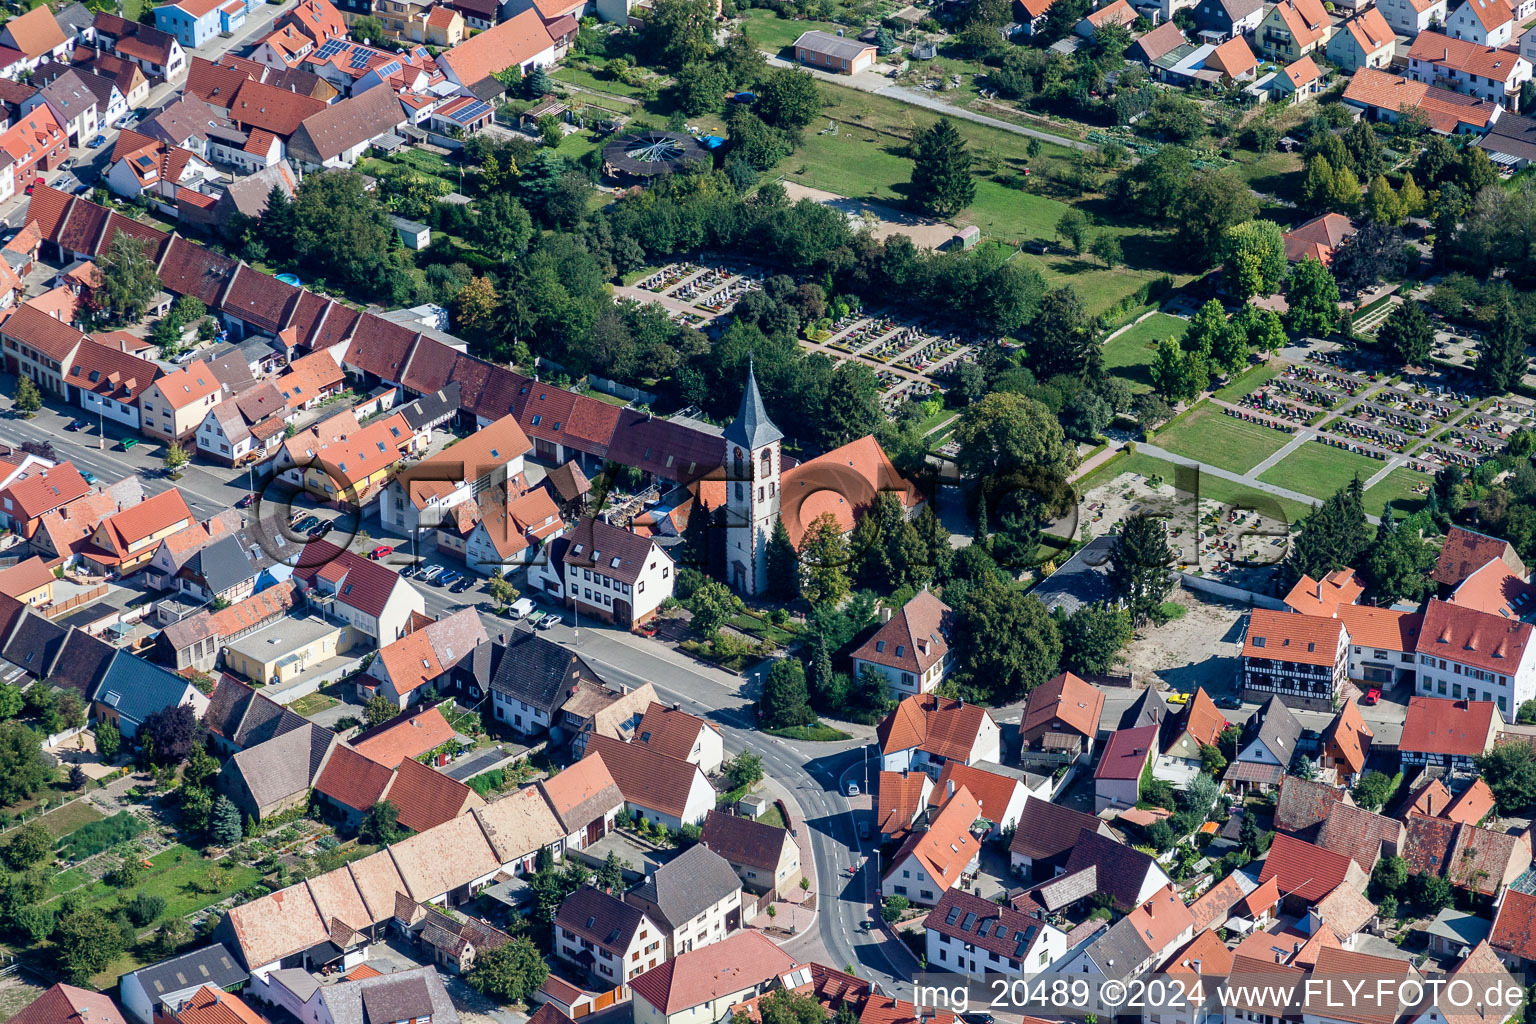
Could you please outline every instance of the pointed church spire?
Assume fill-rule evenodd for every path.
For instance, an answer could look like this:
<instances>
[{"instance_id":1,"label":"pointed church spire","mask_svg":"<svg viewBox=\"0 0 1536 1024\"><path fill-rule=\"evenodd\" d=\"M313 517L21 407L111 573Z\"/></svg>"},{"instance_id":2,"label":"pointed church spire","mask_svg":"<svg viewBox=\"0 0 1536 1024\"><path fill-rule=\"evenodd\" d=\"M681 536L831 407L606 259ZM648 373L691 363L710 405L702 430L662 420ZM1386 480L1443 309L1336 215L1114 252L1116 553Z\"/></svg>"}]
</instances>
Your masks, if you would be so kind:
<instances>
[{"instance_id":1,"label":"pointed church spire","mask_svg":"<svg viewBox=\"0 0 1536 1024\"><path fill-rule=\"evenodd\" d=\"M749 355L749 374L737 416L724 432L724 439L749 451L754 451L783 438L783 434L768 416L756 380L753 358Z\"/></svg>"}]
</instances>

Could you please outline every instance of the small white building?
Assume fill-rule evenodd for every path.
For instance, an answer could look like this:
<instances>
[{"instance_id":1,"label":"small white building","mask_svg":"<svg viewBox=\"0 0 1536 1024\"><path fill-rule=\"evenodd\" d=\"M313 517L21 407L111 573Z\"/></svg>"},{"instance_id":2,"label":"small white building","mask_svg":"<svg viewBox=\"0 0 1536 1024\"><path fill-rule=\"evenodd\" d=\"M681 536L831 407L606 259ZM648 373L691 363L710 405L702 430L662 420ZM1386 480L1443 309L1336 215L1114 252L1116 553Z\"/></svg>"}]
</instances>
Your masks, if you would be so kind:
<instances>
[{"instance_id":1,"label":"small white building","mask_svg":"<svg viewBox=\"0 0 1536 1024\"><path fill-rule=\"evenodd\" d=\"M1452 38L1494 48L1503 47L1512 40L1516 21L1514 12L1506 0L1465 0L1445 19L1445 33Z\"/></svg>"},{"instance_id":2,"label":"small white building","mask_svg":"<svg viewBox=\"0 0 1536 1024\"><path fill-rule=\"evenodd\" d=\"M936 774L950 761L972 764L982 761L1001 763L1000 729L986 708L960 699L943 697L933 694L921 694L906 698L880 723L877 733L882 753L882 770L897 772L916 769Z\"/></svg>"},{"instance_id":3,"label":"small white building","mask_svg":"<svg viewBox=\"0 0 1536 1024\"><path fill-rule=\"evenodd\" d=\"M720 771L724 758L723 738L718 728L704 719L682 711L676 704L669 708L657 703L651 703L635 729L633 741L652 747L662 752L697 765L708 775L713 775Z\"/></svg>"},{"instance_id":4,"label":"small white building","mask_svg":"<svg viewBox=\"0 0 1536 1024\"><path fill-rule=\"evenodd\" d=\"M586 970L591 982L602 990L623 987L634 978L665 961L664 930L640 909L591 885L586 885L571 893L562 903L553 922L555 956Z\"/></svg>"},{"instance_id":5,"label":"small white building","mask_svg":"<svg viewBox=\"0 0 1536 1024\"><path fill-rule=\"evenodd\" d=\"M203 986L230 991L246 983L249 977L233 953L223 944L217 943L140 969L123 976L119 985L121 1002L132 1019L140 1024L153 1024L158 1013L177 1010Z\"/></svg>"}]
</instances>

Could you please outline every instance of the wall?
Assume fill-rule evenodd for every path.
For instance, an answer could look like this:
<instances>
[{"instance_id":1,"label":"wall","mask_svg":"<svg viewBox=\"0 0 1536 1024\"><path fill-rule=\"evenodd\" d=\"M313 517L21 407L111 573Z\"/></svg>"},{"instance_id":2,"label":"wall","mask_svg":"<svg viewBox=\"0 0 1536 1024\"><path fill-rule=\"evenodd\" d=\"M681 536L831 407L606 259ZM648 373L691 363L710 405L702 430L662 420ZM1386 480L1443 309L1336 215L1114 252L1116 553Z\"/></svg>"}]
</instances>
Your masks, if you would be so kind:
<instances>
[{"instance_id":1,"label":"wall","mask_svg":"<svg viewBox=\"0 0 1536 1024\"><path fill-rule=\"evenodd\" d=\"M659 399L656 394L600 377L595 374L589 374L586 379L592 388L607 394L623 398L628 401L650 405L655 405Z\"/></svg>"},{"instance_id":2,"label":"wall","mask_svg":"<svg viewBox=\"0 0 1536 1024\"><path fill-rule=\"evenodd\" d=\"M1275 610L1286 610L1288 606L1279 598L1254 592L1226 584L1201 576L1179 572L1178 575L1183 585L1192 590L1229 600Z\"/></svg>"}]
</instances>

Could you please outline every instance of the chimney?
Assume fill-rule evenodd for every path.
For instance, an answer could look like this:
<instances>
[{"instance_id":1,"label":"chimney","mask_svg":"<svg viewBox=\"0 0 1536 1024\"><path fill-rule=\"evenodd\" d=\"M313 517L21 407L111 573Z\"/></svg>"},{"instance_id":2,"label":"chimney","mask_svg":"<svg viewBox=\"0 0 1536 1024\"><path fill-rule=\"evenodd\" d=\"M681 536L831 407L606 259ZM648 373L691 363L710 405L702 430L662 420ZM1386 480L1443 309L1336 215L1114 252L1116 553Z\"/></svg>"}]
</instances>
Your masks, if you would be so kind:
<instances>
[{"instance_id":1,"label":"chimney","mask_svg":"<svg viewBox=\"0 0 1536 1024\"><path fill-rule=\"evenodd\" d=\"M889 622L893 613L891 608L887 606L883 606L881 610L881 623Z\"/></svg>"},{"instance_id":2,"label":"chimney","mask_svg":"<svg viewBox=\"0 0 1536 1024\"><path fill-rule=\"evenodd\" d=\"M955 783L952 778L946 782L946 798L952 798L955 794Z\"/></svg>"},{"instance_id":3,"label":"chimney","mask_svg":"<svg viewBox=\"0 0 1536 1024\"><path fill-rule=\"evenodd\" d=\"M620 683L620 691L621 695L626 695L630 693L630 688L628 684L624 684Z\"/></svg>"},{"instance_id":4,"label":"chimney","mask_svg":"<svg viewBox=\"0 0 1536 1024\"><path fill-rule=\"evenodd\" d=\"M672 711L680 711L680 703L675 702L671 706Z\"/></svg>"}]
</instances>

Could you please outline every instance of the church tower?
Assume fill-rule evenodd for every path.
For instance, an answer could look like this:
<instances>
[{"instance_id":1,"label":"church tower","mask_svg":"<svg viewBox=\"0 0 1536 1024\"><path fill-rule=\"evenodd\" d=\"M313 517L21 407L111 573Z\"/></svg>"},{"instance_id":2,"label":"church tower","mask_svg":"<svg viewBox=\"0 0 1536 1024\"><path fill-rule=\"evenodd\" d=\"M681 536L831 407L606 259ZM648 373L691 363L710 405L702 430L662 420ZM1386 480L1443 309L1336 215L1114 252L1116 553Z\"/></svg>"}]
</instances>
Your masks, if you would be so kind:
<instances>
[{"instance_id":1,"label":"church tower","mask_svg":"<svg viewBox=\"0 0 1536 1024\"><path fill-rule=\"evenodd\" d=\"M727 496L726 562L728 583L744 595L762 594L767 585L767 547L780 512L780 445L783 435L767 415L750 361L749 375L737 417L724 431Z\"/></svg>"}]
</instances>

